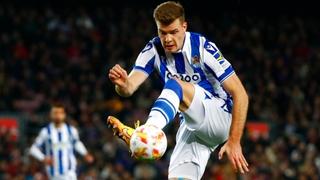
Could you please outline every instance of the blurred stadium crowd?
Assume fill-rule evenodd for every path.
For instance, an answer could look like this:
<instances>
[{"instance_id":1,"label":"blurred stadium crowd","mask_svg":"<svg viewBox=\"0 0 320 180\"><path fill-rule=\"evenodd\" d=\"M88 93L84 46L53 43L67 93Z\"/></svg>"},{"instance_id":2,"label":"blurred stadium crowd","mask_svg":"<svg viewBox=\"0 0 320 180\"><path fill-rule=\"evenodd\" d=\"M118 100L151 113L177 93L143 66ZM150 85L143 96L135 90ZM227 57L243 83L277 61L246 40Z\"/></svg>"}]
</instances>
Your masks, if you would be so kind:
<instances>
[{"instance_id":1,"label":"blurred stadium crowd","mask_svg":"<svg viewBox=\"0 0 320 180\"><path fill-rule=\"evenodd\" d=\"M162 87L154 75L130 98L121 98L115 94L114 88L107 78L108 69L117 62L130 71L137 55L149 40L156 35L156 28L152 18L152 8L129 8L115 9L110 7L96 8L19 8L12 5L0 6L0 112L17 112L26 119L25 130L21 136L25 137L26 142L12 141L5 130L0 130L0 179L42 179L45 175L43 166L28 156L28 148L41 128L48 122L46 114L50 103L61 100L66 106L69 116L68 121L79 129L82 140L95 157L94 164L85 164L79 156L79 179L166 179L168 163L175 141L175 133L179 125L178 120L167 126L168 150L165 157L153 163L135 161L131 157L124 143L113 136L111 130L107 128L105 121L107 115L115 115L131 126L137 118L143 122L153 101L159 93ZM286 179L315 180L320 178L320 75L320 24L317 18L309 17L281 15L271 17L240 15L233 13L218 14L210 16L197 15L187 11L187 19L189 23L189 30L199 32L215 42L225 56L232 64L245 85L250 97L250 107L247 121L267 122L271 129L269 135L254 139L245 134L242 145L247 158L250 163L250 173L240 179ZM227 158L219 162L214 152L208 164L204 179L215 179L219 180L240 178L232 170Z\"/></svg>"}]
</instances>

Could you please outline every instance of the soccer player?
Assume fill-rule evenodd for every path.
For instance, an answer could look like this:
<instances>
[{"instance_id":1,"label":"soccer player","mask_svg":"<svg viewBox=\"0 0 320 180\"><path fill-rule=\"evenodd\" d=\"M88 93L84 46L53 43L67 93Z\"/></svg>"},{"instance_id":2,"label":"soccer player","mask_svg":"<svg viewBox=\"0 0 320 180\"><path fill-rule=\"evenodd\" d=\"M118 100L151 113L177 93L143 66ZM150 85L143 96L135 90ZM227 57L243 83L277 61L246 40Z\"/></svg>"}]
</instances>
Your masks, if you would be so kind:
<instances>
[{"instance_id":1,"label":"soccer player","mask_svg":"<svg viewBox=\"0 0 320 180\"><path fill-rule=\"evenodd\" d=\"M160 75L160 79L164 84L162 92L153 105L146 123L162 128L171 121L179 114L181 124L176 136L176 144L170 160L168 179L200 179L204 173L207 162L212 151L220 144L224 143L219 152L219 160L226 153L235 170L244 173L249 171L247 162L243 154L240 142L246 119L248 104L248 95L230 63L223 56L215 44L199 34L187 31L187 24L185 20L184 9L181 4L171 1L160 4L156 7L153 14L158 32L158 36L149 41L136 60L134 68L129 75L120 65L115 65L109 72L109 78L115 85L116 92L122 96L131 96L154 70ZM115 117L109 116L107 122L113 127L113 131L128 144L132 133L134 129L123 124Z\"/></svg>"},{"instance_id":2,"label":"soccer player","mask_svg":"<svg viewBox=\"0 0 320 180\"><path fill-rule=\"evenodd\" d=\"M93 156L89 154L82 142L80 141L77 129L70 125L65 122L66 114L64 106L59 104L54 104L56 105L52 105L50 112L50 119L53 121L46 126L47 127L42 128L38 136L35 140L34 144L30 147L30 155L40 161L45 165L49 179L56 180L76 180L76 159L74 154L74 150L75 150L84 157L85 161L89 163L93 163Z\"/></svg>"}]
</instances>

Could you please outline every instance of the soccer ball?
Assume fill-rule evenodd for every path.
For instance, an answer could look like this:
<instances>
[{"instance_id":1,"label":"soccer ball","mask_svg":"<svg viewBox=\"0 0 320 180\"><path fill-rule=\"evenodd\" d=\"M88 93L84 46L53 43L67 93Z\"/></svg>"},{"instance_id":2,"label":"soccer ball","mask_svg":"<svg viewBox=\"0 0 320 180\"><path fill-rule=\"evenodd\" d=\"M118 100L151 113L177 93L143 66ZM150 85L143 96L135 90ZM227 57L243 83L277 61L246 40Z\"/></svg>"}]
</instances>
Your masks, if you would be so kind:
<instances>
[{"instance_id":1,"label":"soccer ball","mask_svg":"<svg viewBox=\"0 0 320 180\"><path fill-rule=\"evenodd\" d=\"M130 149L132 154L136 159L143 160L154 160L159 159L162 157L166 150L167 146L167 140L165 134L162 130L157 127L153 125L143 125L137 128L136 128L131 137L130 142Z\"/></svg>"}]
</instances>

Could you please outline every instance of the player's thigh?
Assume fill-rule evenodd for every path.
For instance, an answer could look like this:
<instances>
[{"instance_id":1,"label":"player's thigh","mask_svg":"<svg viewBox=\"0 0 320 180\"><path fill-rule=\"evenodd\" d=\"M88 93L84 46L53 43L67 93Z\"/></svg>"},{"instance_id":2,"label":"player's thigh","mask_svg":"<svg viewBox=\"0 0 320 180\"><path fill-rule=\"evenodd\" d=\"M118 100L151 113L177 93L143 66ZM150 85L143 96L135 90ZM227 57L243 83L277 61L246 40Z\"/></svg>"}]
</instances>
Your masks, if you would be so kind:
<instances>
[{"instance_id":1,"label":"player's thigh","mask_svg":"<svg viewBox=\"0 0 320 180\"><path fill-rule=\"evenodd\" d=\"M184 111L189 108L190 104L191 104L194 97L195 89L194 84L177 79L175 80L178 82L182 89L183 95L182 102L181 102L179 107L180 111Z\"/></svg>"},{"instance_id":2,"label":"player's thigh","mask_svg":"<svg viewBox=\"0 0 320 180\"><path fill-rule=\"evenodd\" d=\"M204 109L205 113L205 117L201 125L196 128L195 132L196 136L203 140L206 143L210 146L215 146L222 143L226 141L229 135L229 134L232 118L231 110L226 109L226 102L223 100L219 98L213 97L208 98L210 99L205 99L203 102Z\"/></svg>"},{"instance_id":3,"label":"player's thigh","mask_svg":"<svg viewBox=\"0 0 320 180\"><path fill-rule=\"evenodd\" d=\"M211 149L198 138L195 135L193 131L189 130L184 122L180 126L178 132L177 131L176 145L171 156L169 168L169 179L173 178L200 179L204 172L206 165L211 153Z\"/></svg>"},{"instance_id":4,"label":"player's thigh","mask_svg":"<svg viewBox=\"0 0 320 180\"><path fill-rule=\"evenodd\" d=\"M192 162L187 162L180 164L174 168L170 170L169 175L169 179L179 179L177 180L183 179L194 180L201 179L202 175L200 168L200 165L197 164Z\"/></svg>"},{"instance_id":5,"label":"player's thigh","mask_svg":"<svg viewBox=\"0 0 320 180\"><path fill-rule=\"evenodd\" d=\"M197 129L203 122L205 118L205 107L203 103L205 99L209 97L204 89L197 85L194 85L194 96L190 105L183 113L186 121L186 123L189 129Z\"/></svg>"}]
</instances>

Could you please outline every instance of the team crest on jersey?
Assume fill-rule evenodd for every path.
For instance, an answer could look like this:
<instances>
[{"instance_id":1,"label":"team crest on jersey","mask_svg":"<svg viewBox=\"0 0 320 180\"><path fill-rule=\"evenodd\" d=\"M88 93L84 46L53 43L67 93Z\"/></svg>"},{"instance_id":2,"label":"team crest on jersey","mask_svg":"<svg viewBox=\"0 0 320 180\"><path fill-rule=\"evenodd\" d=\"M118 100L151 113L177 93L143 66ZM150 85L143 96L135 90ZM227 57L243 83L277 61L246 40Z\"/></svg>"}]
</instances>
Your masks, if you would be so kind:
<instances>
[{"instance_id":1,"label":"team crest on jersey","mask_svg":"<svg viewBox=\"0 0 320 180\"><path fill-rule=\"evenodd\" d=\"M192 66L193 66L197 68L201 67L200 66L200 58L196 55L192 57Z\"/></svg>"}]
</instances>

